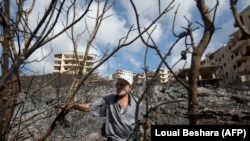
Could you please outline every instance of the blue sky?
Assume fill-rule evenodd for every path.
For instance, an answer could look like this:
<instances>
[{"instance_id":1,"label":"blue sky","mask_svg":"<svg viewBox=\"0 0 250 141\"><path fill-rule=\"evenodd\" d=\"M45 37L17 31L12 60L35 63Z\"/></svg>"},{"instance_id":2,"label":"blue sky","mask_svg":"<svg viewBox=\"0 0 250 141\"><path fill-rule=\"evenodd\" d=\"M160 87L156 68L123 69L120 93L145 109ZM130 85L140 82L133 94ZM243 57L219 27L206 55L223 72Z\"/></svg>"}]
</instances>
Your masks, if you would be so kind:
<instances>
[{"instance_id":1,"label":"blue sky","mask_svg":"<svg viewBox=\"0 0 250 141\"><path fill-rule=\"evenodd\" d=\"M131 25L135 24L135 16L131 5L128 1L122 0L118 0L115 6L107 14L113 15L104 21L99 31L93 44L96 48L91 50L91 53L97 54L97 56L100 56L108 44L111 50L116 46L120 38L124 37ZM174 14L178 4L180 4L175 27L177 33L183 30L181 27L186 27L187 23L184 17L185 16L191 21L193 22L193 28L199 25L194 21L200 21L200 19L194 0L176 0L173 6L174 6L173 10L166 14L161 20L156 23L157 27L154 32L152 37L159 47L163 54L165 53L175 40L172 34L171 28ZM118 69L123 69L139 73L143 72L144 63L145 47L140 40L138 40L126 48L121 49L118 53L99 68L98 71L101 75L110 75ZM73 51L71 40L65 35L63 35L35 52L27 61L35 61L27 66L27 67L38 74L47 74L53 72L53 59L54 54L61 53L65 51ZM237 29L233 27L234 20L233 19L232 12L230 11L229 0L220 0L219 7L216 16L215 26L220 29L216 30L214 35L204 55L209 52L213 52L224 44L230 39L227 37ZM141 23L142 26L147 26L156 16L158 12L156 0L145 0L141 1L135 0ZM158 67L160 60L155 51L151 49L148 54L146 64L149 68L149 70L154 70ZM47 3L48 0L43 1L37 1L35 8L31 15L34 20L30 21L31 28L35 26L38 13L44 11L44 6L40 6ZM173 65L180 57L180 50L184 50L183 41L176 46L168 60L169 65ZM76 32L83 32L86 21L90 29L94 21L87 17L76 26L75 25ZM78 44L78 51L84 51L86 44L86 40L88 36L84 34L81 38ZM240 11L250 5L250 0L239 0L238 10ZM97 6L95 2L91 7L91 10L87 16L95 16ZM195 31L194 36L197 43L200 39L202 29ZM160 4L163 9L170 1L165 0ZM209 6L211 7L215 5L216 0L209 0ZM184 61L176 66L176 69L183 67ZM135 30L128 39L132 39L137 33ZM61 28L60 21L57 26L55 32ZM49 55L46 59L41 60L42 57L49 54ZM191 62L187 59L187 68ZM80 11L85 10L81 7L78 7ZM25 73L31 73L30 71Z\"/></svg>"}]
</instances>

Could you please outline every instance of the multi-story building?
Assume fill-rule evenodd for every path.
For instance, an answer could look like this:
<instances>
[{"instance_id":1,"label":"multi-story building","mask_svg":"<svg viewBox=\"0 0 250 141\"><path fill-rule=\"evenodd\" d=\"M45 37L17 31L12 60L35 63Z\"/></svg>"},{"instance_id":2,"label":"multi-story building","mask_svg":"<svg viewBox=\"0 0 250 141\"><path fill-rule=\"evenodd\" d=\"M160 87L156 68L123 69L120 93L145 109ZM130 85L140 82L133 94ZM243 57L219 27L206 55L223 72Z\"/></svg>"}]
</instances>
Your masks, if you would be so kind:
<instances>
[{"instance_id":1,"label":"multi-story building","mask_svg":"<svg viewBox=\"0 0 250 141\"><path fill-rule=\"evenodd\" d=\"M173 79L172 75L169 70L170 69L164 68L160 68L159 72L158 77L160 83L167 83L168 81Z\"/></svg>"},{"instance_id":2,"label":"multi-story building","mask_svg":"<svg viewBox=\"0 0 250 141\"><path fill-rule=\"evenodd\" d=\"M131 71L119 69L117 69L115 74L113 74L113 79L116 79L118 75L124 74L132 76L134 78L136 75L137 74Z\"/></svg>"},{"instance_id":3,"label":"multi-story building","mask_svg":"<svg viewBox=\"0 0 250 141\"><path fill-rule=\"evenodd\" d=\"M169 70L170 69L164 68L160 68L158 73L157 73L155 77L155 74L156 70L149 72L147 74L148 79L151 80L154 76L156 81L156 82L163 83L167 83L171 78L172 80L172 75ZM147 80L146 79L146 75L145 73L141 75L140 79L143 81Z\"/></svg>"},{"instance_id":4,"label":"multi-story building","mask_svg":"<svg viewBox=\"0 0 250 141\"><path fill-rule=\"evenodd\" d=\"M221 66L216 73L219 77L223 78L222 80L225 85L230 85L233 83L245 82L250 81L250 39L243 35L241 31L237 29L237 31L231 34L229 40L227 44L223 46L213 53L215 58L216 62L221 65ZM250 6L247 7L247 8L242 11L239 15L242 22L247 29L250 30Z\"/></svg>"},{"instance_id":5,"label":"multi-story building","mask_svg":"<svg viewBox=\"0 0 250 141\"><path fill-rule=\"evenodd\" d=\"M217 76L222 78L223 83L226 85L230 85L235 82L238 83L239 81L242 82L250 81L250 76L249 78L250 72L250 40L242 38L238 35L241 35L241 31L239 30L230 35L230 38L227 44L223 46L213 53L214 59L213 61L216 61L218 65L219 64L222 66L216 71Z\"/></svg>"},{"instance_id":6,"label":"multi-story building","mask_svg":"<svg viewBox=\"0 0 250 141\"><path fill-rule=\"evenodd\" d=\"M218 82L221 87L239 83L240 82L250 82L250 40L247 36L243 35L241 31L237 29L237 31L233 33L229 36L229 40L227 44L224 45L217 50L215 52L206 54L205 59L201 61L201 66L199 74L199 82L197 83L207 83L214 82L218 85ZM239 14L242 21L245 27L249 30L250 30L250 6L249 6L245 9ZM188 79L188 75L189 69L185 69L178 73L180 77Z\"/></svg>"},{"instance_id":7,"label":"multi-story building","mask_svg":"<svg viewBox=\"0 0 250 141\"><path fill-rule=\"evenodd\" d=\"M92 69L94 61L94 57L89 55L87 57L84 65L82 65L84 57L84 53L77 52L77 56L74 52L66 52L59 54L55 54L54 57L54 69L53 73L57 73L72 74L77 74L79 70L79 66L84 66L84 70L83 68L82 73L87 73Z\"/></svg>"},{"instance_id":8,"label":"multi-story building","mask_svg":"<svg viewBox=\"0 0 250 141\"><path fill-rule=\"evenodd\" d=\"M150 80L154 77L155 71L151 71L147 73L147 76L145 73L137 74L133 72L125 70L118 69L114 75L113 74L113 78L116 78L117 75L122 74L126 74L130 75L134 78L135 82L135 83L140 84L146 81L146 75L148 78L148 80ZM156 77L156 82L159 83L164 83L168 82L169 79L172 79L170 71L166 68L160 68L159 72L156 76L155 79Z\"/></svg>"}]
</instances>

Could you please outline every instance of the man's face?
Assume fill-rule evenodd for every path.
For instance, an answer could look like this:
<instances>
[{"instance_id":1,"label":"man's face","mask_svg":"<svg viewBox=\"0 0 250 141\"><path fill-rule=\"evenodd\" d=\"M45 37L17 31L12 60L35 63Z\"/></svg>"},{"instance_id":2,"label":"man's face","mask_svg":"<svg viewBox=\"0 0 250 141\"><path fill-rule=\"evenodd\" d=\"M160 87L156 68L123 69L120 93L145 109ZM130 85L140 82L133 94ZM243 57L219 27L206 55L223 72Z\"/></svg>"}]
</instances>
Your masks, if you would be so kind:
<instances>
[{"instance_id":1,"label":"man's face","mask_svg":"<svg viewBox=\"0 0 250 141\"><path fill-rule=\"evenodd\" d=\"M132 85L130 85L127 81L122 79L118 79L116 83L117 92L118 93L116 94L121 96L129 93L132 87Z\"/></svg>"}]
</instances>

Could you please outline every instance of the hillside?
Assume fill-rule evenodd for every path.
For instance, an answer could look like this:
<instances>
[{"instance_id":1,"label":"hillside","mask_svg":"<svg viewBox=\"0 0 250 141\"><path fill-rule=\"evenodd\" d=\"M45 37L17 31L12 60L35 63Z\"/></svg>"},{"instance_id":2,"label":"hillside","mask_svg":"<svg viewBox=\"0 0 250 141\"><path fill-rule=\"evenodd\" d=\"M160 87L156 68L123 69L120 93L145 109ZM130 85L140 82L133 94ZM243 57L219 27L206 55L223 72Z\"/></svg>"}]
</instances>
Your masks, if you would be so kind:
<instances>
[{"instance_id":1,"label":"hillside","mask_svg":"<svg viewBox=\"0 0 250 141\"><path fill-rule=\"evenodd\" d=\"M28 77L22 78L23 90L19 100L25 102L23 106L22 116L19 114L14 120L23 119L27 119L32 116L41 113L37 116L33 117L31 121L21 125L24 130L21 132L29 132L29 134L22 134L23 138L27 138L32 140L32 136L38 136L45 128L49 126L58 114L58 108L55 108L56 105L60 106L61 102L69 92L70 85L74 79L70 77L63 77L54 81L32 95L32 91L36 89L52 77L50 75L43 77ZM240 91L236 89L229 89L215 88L211 86L199 87L198 92L198 96L200 117L199 124L219 125L250 124L250 91ZM150 114L149 118L152 122L152 124L163 125L187 125L188 123L187 101L188 97L186 90L178 84L174 84L167 90L167 94L162 93L164 89L166 89L164 85L153 85L150 92L149 108L153 108L161 102L166 102L163 105L158 107L155 111ZM59 125L55 129L47 140L49 141L54 140L59 140L70 141L75 140L79 141L98 140L104 139L100 135L101 127L104 120L103 118L96 117L92 117L89 113L85 113L77 111L71 111L68 115L68 122L64 121ZM92 81L83 85L77 94L77 100L80 102L90 102L104 95L115 92L114 86L112 81ZM133 91L133 94L140 96L144 89L144 85L140 86L136 86ZM12 132L13 135L17 134L18 130L16 127ZM40 112L46 108L47 108L47 112ZM28 87L29 89L27 94Z\"/></svg>"}]
</instances>

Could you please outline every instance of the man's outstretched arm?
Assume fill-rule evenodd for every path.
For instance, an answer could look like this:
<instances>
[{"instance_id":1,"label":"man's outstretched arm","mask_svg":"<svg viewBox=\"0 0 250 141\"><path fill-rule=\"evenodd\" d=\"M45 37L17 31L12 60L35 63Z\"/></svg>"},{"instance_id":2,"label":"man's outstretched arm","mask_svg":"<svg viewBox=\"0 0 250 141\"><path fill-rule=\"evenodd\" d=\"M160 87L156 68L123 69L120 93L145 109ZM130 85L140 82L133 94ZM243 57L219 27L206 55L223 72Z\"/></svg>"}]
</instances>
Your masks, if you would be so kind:
<instances>
[{"instance_id":1,"label":"man's outstretched arm","mask_svg":"<svg viewBox=\"0 0 250 141\"><path fill-rule=\"evenodd\" d=\"M66 109L69 110L73 109L86 112L89 112L89 103L73 103L75 104L68 105Z\"/></svg>"}]
</instances>

